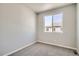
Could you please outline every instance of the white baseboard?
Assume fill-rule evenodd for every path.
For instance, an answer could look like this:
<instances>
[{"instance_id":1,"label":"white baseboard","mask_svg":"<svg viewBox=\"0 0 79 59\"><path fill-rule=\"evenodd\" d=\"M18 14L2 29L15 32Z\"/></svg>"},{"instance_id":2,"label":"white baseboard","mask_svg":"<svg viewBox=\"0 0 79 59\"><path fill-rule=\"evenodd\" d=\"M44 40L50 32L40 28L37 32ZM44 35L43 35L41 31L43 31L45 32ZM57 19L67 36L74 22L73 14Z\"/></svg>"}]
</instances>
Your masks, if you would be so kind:
<instances>
[{"instance_id":1,"label":"white baseboard","mask_svg":"<svg viewBox=\"0 0 79 59\"><path fill-rule=\"evenodd\" d=\"M69 49L74 50L78 50L75 48L66 46L55 44L46 42L40 41L38 41L38 42L47 44L57 46Z\"/></svg>"},{"instance_id":2,"label":"white baseboard","mask_svg":"<svg viewBox=\"0 0 79 59\"><path fill-rule=\"evenodd\" d=\"M12 54L25 48L37 42L35 41L22 47L11 52L3 55L4 56L8 56ZM46 42L38 41L38 42L47 44L56 46L63 47L68 49L77 50L76 48L68 47L69 46L64 46L56 44Z\"/></svg>"},{"instance_id":3,"label":"white baseboard","mask_svg":"<svg viewBox=\"0 0 79 59\"><path fill-rule=\"evenodd\" d=\"M35 41L33 42L31 42L31 43L24 46L11 52L3 55L4 56L8 56L12 54L25 48L37 42Z\"/></svg>"}]
</instances>

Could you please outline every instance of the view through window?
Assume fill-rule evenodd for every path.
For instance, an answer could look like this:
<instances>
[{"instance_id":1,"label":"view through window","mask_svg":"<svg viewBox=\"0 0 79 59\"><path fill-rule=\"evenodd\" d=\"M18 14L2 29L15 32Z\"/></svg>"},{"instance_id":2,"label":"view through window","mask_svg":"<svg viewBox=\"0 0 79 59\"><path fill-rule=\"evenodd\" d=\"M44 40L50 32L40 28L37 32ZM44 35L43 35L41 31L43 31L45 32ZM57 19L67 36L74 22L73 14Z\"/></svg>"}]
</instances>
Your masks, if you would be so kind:
<instances>
[{"instance_id":1,"label":"view through window","mask_svg":"<svg viewBox=\"0 0 79 59\"><path fill-rule=\"evenodd\" d=\"M44 16L44 25L45 23L44 27L45 25L44 31L47 32L63 32L63 15L64 14L60 13L58 14L57 14L49 16Z\"/></svg>"}]
</instances>

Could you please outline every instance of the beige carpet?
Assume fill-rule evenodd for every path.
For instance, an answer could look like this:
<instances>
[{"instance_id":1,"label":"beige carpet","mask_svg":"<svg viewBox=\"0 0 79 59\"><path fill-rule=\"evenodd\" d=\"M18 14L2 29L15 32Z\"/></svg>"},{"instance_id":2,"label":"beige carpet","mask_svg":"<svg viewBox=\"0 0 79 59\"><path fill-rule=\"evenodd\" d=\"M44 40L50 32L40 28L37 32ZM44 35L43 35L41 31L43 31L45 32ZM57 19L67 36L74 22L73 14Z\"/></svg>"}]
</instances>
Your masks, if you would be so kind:
<instances>
[{"instance_id":1,"label":"beige carpet","mask_svg":"<svg viewBox=\"0 0 79 59\"><path fill-rule=\"evenodd\" d=\"M41 43L36 43L28 47L17 52L9 56L76 56L73 52L73 50L63 48L55 46L45 44Z\"/></svg>"}]
</instances>

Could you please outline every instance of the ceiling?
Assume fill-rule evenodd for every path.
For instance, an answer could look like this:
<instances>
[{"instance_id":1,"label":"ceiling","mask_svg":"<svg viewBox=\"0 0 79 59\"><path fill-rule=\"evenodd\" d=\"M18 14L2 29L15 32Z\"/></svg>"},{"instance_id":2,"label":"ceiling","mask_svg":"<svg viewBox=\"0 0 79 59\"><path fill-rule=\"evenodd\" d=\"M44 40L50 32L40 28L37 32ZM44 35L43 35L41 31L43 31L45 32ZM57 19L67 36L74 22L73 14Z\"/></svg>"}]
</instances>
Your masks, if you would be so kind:
<instances>
[{"instance_id":1,"label":"ceiling","mask_svg":"<svg viewBox=\"0 0 79 59\"><path fill-rule=\"evenodd\" d=\"M41 12L52 9L59 7L65 6L70 4L72 3L29 3L25 5L30 8L37 13Z\"/></svg>"}]
</instances>

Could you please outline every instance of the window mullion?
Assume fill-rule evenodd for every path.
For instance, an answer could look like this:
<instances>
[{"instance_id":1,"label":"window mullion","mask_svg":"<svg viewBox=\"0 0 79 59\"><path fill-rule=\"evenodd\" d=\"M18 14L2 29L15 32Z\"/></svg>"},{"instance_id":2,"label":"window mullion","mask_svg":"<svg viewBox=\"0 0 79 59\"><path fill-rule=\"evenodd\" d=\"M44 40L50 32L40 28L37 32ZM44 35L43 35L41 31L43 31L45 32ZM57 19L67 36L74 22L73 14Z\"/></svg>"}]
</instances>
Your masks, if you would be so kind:
<instances>
[{"instance_id":1,"label":"window mullion","mask_svg":"<svg viewBox=\"0 0 79 59\"><path fill-rule=\"evenodd\" d=\"M53 31L53 15L52 17L52 33Z\"/></svg>"}]
</instances>

